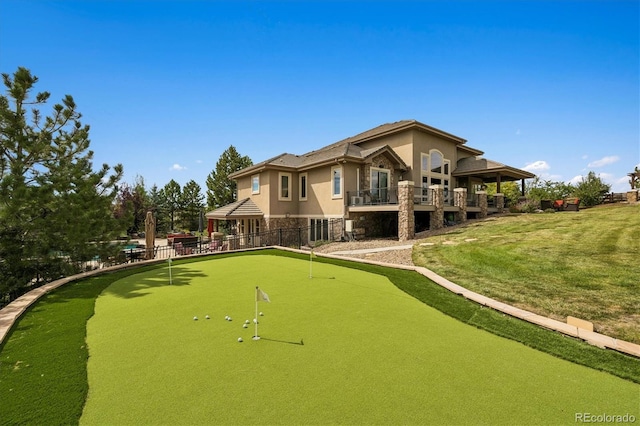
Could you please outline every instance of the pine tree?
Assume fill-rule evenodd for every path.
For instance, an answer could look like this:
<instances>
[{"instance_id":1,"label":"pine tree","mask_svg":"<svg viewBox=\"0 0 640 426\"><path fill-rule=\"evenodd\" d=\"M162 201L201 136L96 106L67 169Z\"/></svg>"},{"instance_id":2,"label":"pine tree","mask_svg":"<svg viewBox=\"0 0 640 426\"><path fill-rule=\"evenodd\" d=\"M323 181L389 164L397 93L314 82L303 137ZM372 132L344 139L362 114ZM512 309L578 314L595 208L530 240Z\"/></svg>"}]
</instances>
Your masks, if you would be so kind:
<instances>
[{"instance_id":1,"label":"pine tree","mask_svg":"<svg viewBox=\"0 0 640 426\"><path fill-rule=\"evenodd\" d=\"M216 168L209 175L206 180L207 190L207 204L209 208L214 209L236 201L237 195L237 187L235 181L228 178L230 174L252 165L252 160L247 156L241 156L232 144L228 149L224 151L216 164Z\"/></svg>"},{"instance_id":2,"label":"pine tree","mask_svg":"<svg viewBox=\"0 0 640 426\"><path fill-rule=\"evenodd\" d=\"M168 216L170 223L170 230L174 232L175 228L174 228L176 216L180 211L182 207L182 193L180 185L173 179L165 185L161 191L162 204L164 210Z\"/></svg>"},{"instance_id":3,"label":"pine tree","mask_svg":"<svg viewBox=\"0 0 640 426\"><path fill-rule=\"evenodd\" d=\"M117 192L116 184L122 176L122 165L114 166L112 175L109 166L105 164L97 171L93 171L93 152L89 150L89 126L81 123L81 116L72 97L66 94L61 104L55 104L51 115L43 118L39 110L32 106L30 118L26 114L28 106L45 105L50 97L48 92L37 93L34 98L29 97L38 79L27 68L19 67L13 75L2 74L7 95L0 95L0 277L0 295L5 301L16 296L34 282L51 279L76 271L79 264L96 256L107 257L113 249L109 242L122 231L122 225L112 215L112 204Z\"/></svg>"},{"instance_id":4,"label":"pine tree","mask_svg":"<svg viewBox=\"0 0 640 426\"><path fill-rule=\"evenodd\" d=\"M199 228L199 219L201 211L204 206L204 197L201 193L201 187L193 180L188 181L182 189L181 200L181 205L182 209L180 214L181 220L181 224L185 229L193 231Z\"/></svg>"}]
</instances>

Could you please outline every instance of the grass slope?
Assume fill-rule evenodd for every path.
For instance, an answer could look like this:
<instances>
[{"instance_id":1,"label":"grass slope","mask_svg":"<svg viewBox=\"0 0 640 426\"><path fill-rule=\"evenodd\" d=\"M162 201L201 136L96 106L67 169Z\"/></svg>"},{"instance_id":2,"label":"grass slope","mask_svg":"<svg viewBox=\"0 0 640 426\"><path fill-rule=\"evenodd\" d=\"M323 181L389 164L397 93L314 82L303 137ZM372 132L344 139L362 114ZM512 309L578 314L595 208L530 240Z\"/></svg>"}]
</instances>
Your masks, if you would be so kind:
<instances>
[{"instance_id":1,"label":"grass slope","mask_svg":"<svg viewBox=\"0 0 640 426\"><path fill-rule=\"evenodd\" d=\"M419 245L414 249L413 260L416 265L424 266L468 289L524 309L565 322L567 316L574 316L593 322L596 331L640 344L640 264L637 257L640 252L640 205L619 204L584 210L576 213L536 214L509 216L475 223L445 235L429 238L423 241L434 245Z\"/></svg>"}]
</instances>

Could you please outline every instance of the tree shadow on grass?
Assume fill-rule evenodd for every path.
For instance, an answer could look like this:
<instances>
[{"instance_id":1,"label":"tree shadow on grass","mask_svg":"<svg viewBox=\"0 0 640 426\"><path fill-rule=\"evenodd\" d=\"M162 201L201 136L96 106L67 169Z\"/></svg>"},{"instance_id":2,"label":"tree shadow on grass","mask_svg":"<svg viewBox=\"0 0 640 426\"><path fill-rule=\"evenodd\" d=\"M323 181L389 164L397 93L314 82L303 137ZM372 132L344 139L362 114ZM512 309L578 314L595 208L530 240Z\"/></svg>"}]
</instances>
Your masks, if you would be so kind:
<instances>
[{"instance_id":1,"label":"tree shadow on grass","mask_svg":"<svg viewBox=\"0 0 640 426\"><path fill-rule=\"evenodd\" d=\"M168 268L161 268L137 277L129 278L130 282L126 287L122 286L115 287L111 285L105 289L105 292L118 297L125 298L135 298L144 296L151 293L145 290L153 288L169 286L183 286L190 285L193 278L200 277L205 277L208 275L192 269L174 265L171 269L171 277L170 277Z\"/></svg>"}]
</instances>

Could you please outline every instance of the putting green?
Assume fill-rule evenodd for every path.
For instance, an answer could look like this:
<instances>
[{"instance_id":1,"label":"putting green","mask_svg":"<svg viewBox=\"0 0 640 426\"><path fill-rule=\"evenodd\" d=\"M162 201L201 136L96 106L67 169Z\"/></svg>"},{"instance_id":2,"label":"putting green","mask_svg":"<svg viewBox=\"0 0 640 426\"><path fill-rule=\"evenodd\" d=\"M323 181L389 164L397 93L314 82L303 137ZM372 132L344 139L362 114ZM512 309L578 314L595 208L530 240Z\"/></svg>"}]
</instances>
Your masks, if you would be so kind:
<instances>
[{"instance_id":1,"label":"putting green","mask_svg":"<svg viewBox=\"0 0 640 426\"><path fill-rule=\"evenodd\" d=\"M266 254L216 259L173 266L173 285L168 284L168 268L133 275L112 284L96 301L95 314L88 323L89 393L80 424L533 424L575 424L577 413L639 416L640 385L556 358L458 322L408 296L382 276L328 264L313 263L313 278L309 279L309 262ZM242 328L245 319L254 319L256 284L269 294L272 303L260 302L259 341L250 340L255 328Z\"/></svg>"}]
</instances>

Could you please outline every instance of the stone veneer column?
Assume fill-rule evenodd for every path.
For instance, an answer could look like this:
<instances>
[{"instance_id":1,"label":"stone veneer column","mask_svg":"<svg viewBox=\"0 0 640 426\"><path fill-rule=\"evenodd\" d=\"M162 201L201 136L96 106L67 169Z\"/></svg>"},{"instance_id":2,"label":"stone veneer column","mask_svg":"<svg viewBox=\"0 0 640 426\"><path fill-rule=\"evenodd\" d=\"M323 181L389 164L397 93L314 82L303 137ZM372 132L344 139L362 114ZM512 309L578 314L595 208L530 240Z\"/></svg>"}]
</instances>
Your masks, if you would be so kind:
<instances>
[{"instance_id":1,"label":"stone veneer column","mask_svg":"<svg viewBox=\"0 0 640 426\"><path fill-rule=\"evenodd\" d=\"M505 201L504 194L500 193L496 193L495 196L495 205L498 211L498 213L503 213L505 208Z\"/></svg>"},{"instance_id":2,"label":"stone veneer column","mask_svg":"<svg viewBox=\"0 0 640 426\"><path fill-rule=\"evenodd\" d=\"M435 207L435 211L431 213L430 220L430 229L440 229L444 227L444 191L442 187L438 185L429 186L429 190L433 190L433 204Z\"/></svg>"},{"instance_id":3,"label":"stone veneer column","mask_svg":"<svg viewBox=\"0 0 640 426\"><path fill-rule=\"evenodd\" d=\"M486 218L488 214L488 210L487 195L486 191L477 191L476 194L478 197L478 202L480 209L479 218Z\"/></svg>"},{"instance_id":4,"label":"stone veneer column","mask_svg":"<svg viewBox=\"0 0 640 426\"><path fill-rule=\"evenodd\" d=\"M467 204L466 200L467 196L467 188L454 188L454 206L458 207L459 209L457 213L456 221L461 223L467 221Z\"/></svg>"},{"instance_id":5,"label":"stone veneer column","mask_svg":"<svg viewBox=\"0 0 640 426\"><path fill-rule=\"evenodd\" d=\"M626 194L627 202L631 204L633 203L637 203L639 201L640 191L640 190L631 190L633 191L628 191Z\"/></svg>"},{"instance_id":6,"label":"stone veneer column","mask_svg":"<svg viewBox=\"0 0 640 426\"><path fill-rule=\"evenodd\" d=\"M410 181L402 181L398 183L398 201L399 205L398 218L398 235L399 241L405 241L413 239L415 235L414 197L414 182Z\"/></svg>"}]
</instances>

